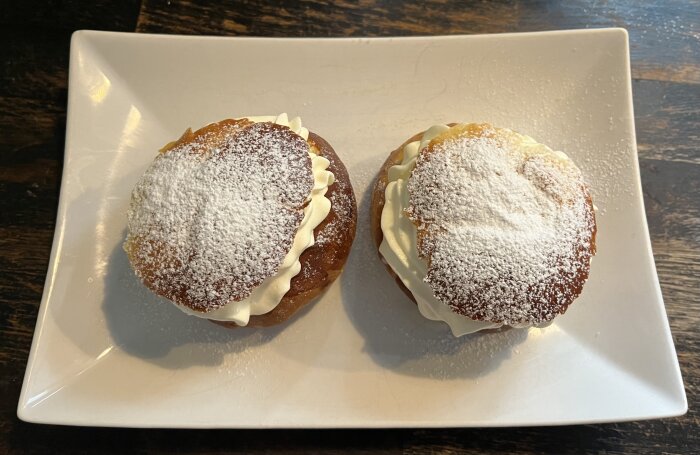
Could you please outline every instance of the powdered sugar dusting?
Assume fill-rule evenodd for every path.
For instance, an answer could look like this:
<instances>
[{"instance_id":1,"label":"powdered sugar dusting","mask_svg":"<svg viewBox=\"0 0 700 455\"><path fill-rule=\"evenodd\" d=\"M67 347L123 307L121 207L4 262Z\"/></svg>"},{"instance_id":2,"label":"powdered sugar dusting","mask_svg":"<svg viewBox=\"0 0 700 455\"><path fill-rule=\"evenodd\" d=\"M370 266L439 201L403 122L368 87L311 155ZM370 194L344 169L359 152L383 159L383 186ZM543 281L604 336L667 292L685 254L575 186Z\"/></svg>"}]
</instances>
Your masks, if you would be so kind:
<instances>
[{"instance_id":1,"label":"powdered sugar dusting","mask_svg":"<svg viewBox=\"0 0 700 455\"><path fill-rule=\"evenodd\" d=\"M151 284L177 303L202 311L208 311L245 298L266 278L275 274L291 246L295 234L303 218L303 206L314 184L308 142L287 128L269 123L256 123L215 137L205 134L178 145L157 157L133 192L129 220L127 246L141 266L134 268L149 271L146 277Z\"/></svg>"},{"instance_id":2,"label":"powdered sugar dusting","mask_svg":"<svg viewBox=\"0 0 700 455\"><path fill-rule=\"evenodd\" d=\"M323 247L327 244L335 241L340 235L347 235L347 226L351 221L354 214L354 201L346 192L346 182L337 180L334 185L338 185L338 189L330 196L333 204L333 210L335 214L325 226L318 233L316 240L316 245Z\"/></svg>"},{"instance_id":3,"label":"powdered sugar dusting","mask_svg":"<svg viewBox=\"0 0 700 455\"><path fill-rule=\"evenodd\" d=\"M340 243L344 243L348 236L354 237L354 230L349 230L348 226L355 224L356 210L356 204L352 187L349 179L346 175L346 178L337 178L333 187L328 190L327 197L332 201L332 215L328 217L315 233L316 235L316 246L323 247L337 243L340 237ZM326 156L332 163L331 167L335 169L336 175L339 176L346 174L344 167L337 156Z\"/></svg>"},{"instance_id":4,"label":"powdered sugar dusting","mask_svg":"<svg viewBox=\"0 0 700 455\"><path fill-rule=\"evenodd\" d=\"M542 323L563 312L578 294L588 273L594 224L592 209L580 171L570 160L525 137L509 131L502 137L492 131L484 131L480 134L462 134L433 142L421 151L407 186L410 200L408 215L418 228L420 256L427 260L429 267L425 280L434 291L436 297L449 305L456 312L473 319L513 325Z\"/></svg>"}]
</instances>

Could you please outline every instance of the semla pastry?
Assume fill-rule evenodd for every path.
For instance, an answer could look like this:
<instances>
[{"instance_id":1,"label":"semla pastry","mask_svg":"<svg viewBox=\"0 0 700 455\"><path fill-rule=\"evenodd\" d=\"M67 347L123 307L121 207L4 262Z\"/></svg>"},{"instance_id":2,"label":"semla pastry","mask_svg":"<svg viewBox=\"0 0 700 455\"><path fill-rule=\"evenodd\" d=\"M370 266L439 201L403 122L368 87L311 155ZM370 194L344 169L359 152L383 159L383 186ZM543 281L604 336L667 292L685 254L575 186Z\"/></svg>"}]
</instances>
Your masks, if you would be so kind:
<instances>
[{"instance_id":1,"label":"semla pastry","mask_svg":"<svg viewBox=\"0 0 700 455\"><path fill-rule=\"evenodd\" d=\"M309 302L338 277L348 256L355 234L357 212L355 199L347 171L331 146L322 138L303 127L299 118L289 120L285 113L277 116L230 119L208 125L194 132L188 129L177 141L167 144L160 152L133 191L128 217L128 233L124 246L136 275L155 293L170 300L186 313L231 326L268 326L284 321Z\"/></svg>"},{"instance_id":2,"label":"semla pastry","mask_svg":"<svg viewBox=\"0 0 700 455\"><path fill-rule=\"evenodd\" d=\"M595 252L596 221L590 193L579 169L567 156L514 131L485 124L451 124L434 126L412 137L391 154L381 169L373 194L371 217L373 235L381 257L390 273L427 319L447 322L455 336L506 326L515 327L543 326L564 312L580 293L588 277L591 259Z\"/></svg>"}]
</instances>

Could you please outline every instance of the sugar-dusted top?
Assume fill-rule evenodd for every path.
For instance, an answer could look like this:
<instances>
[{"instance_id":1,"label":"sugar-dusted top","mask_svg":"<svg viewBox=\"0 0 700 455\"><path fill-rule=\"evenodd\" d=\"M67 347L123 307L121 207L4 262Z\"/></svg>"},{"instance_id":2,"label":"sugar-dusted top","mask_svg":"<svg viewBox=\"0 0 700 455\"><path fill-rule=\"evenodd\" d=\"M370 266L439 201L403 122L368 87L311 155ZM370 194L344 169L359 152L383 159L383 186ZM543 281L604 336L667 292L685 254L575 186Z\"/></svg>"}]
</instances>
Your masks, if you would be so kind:
<instances>
[{"instance_id":1,"label":"sugar-dusted top","mask_svg":"<svg viewBox=\"0 0 700 455\"><path fill-rule=\"evenodd\" d=\"M176 302L199 311L209 311L246 298L265 278L275 275L290 247L304 215L303 208L314 185L308 141L286 127L270 123L255 123L242 119L224 121L193 133L188 130L180 140L167 146L152 164L134 190L128 217L129 231L126 246L136 270L148 284Z\"/></svg>"},{"instance_id":2,"label":"sugar-dusted top","mask_svg":"<svg viewBox=\"0 0 700 455\"><path fill-rule=\"evenodd\" d=\"M418 253L429 264L425 280L432 288L436 297L458 313L473 319L513 325L544 323L561 314L580 292L587 277L594 246L595 224L592 202L580 171L568 157L515 132L486 125L466 124L453 127L436 137L421 151L407 185L409 196L408 215L418 228Z\"/></svg>"}]
</instances>

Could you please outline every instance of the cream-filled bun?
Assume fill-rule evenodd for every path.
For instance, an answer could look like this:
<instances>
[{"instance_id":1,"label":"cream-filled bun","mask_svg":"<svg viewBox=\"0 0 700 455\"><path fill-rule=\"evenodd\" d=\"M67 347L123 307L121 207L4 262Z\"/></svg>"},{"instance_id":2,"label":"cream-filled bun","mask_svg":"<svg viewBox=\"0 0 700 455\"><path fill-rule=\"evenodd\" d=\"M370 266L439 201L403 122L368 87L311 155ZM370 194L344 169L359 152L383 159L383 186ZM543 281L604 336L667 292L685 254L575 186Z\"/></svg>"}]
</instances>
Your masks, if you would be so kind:
<instances>
[{"instance_id":1,"label":"cream-filled bun","mask_svg":"<svg viewBox=\"0 0 700 455\"><path fill-rule=\"evenodd\" d=\"M355 198L347 171L331 146L322 138L303 127L299 118L290 120L284 115L230 119L208 125L194 132L188 129L177 141L169 143L162 149L133 191L128 217L128 234L124 246L136 275L154 292L170 300L186 313L229 326L269 326L286 320L324 290L341 272L354 239L357 213Z\"/></svg>"},{"instance_id":2,"label":"cream-filled bun","mask_svg":"<svg viewBox=\"0 0 700 455\"><path fill-rule=\"evenodd\" d=\"M380 171L373 194L371 217L373 235L381 257L388 270L426 318L447 323L455 336L506 326L515 327L544 326L565 311L581 292L588 277L591 260L595 252L596 221L590 193L580 171L569 157L514 131L485 124L445 124L434 126L412 137L390 154Z\"/></svg>"}]
</instances>

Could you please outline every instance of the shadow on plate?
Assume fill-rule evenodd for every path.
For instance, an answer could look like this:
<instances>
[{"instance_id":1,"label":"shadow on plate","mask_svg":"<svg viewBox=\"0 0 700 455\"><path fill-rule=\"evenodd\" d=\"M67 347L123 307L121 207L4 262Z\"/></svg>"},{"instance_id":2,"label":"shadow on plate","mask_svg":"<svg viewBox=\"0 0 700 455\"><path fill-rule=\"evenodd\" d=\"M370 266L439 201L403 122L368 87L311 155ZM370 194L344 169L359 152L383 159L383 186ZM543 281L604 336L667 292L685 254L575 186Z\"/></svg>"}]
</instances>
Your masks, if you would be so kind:
<instances>
[{"instance_id":1,"label":"shadow on plate","mask_svg":"<svg viewBox=\"0 0 700 455\"><path fill-rule=\"evenodd\" d=\"M168 301L155 295L138 280L131 269L128 259L120 244L111 253L105 280L103 310L106 317L107 326L116 345L126 352L132 355L169 369L180 369L198 365L213 366L220 365L227 354L241 354L254 347L268 342L277 336L288 324L284 324L263 331L245 328L228 329L217 325L209 321L185 314Z\"/></svg>"},{"instance_id":2,"label":"shadow on plate","mask_svg":"<svg viewBox=\"0 0 700 455\"><path fill-rule=\"evenodd\" d=\"M442 379L483 377L500 366L511 354L516 347L527 339L528 330L510 329L491 332L482 332L457 338L453 336L446 324L427 320L421 316L416 307L400 289L384 268L373 242L369 227L370 190L361 199L357 236L352 253L341 277L341 288L343 304L350 319L365 340L365 350L378 365L406 375Z\"/></svg>"}]
</instances>

